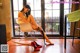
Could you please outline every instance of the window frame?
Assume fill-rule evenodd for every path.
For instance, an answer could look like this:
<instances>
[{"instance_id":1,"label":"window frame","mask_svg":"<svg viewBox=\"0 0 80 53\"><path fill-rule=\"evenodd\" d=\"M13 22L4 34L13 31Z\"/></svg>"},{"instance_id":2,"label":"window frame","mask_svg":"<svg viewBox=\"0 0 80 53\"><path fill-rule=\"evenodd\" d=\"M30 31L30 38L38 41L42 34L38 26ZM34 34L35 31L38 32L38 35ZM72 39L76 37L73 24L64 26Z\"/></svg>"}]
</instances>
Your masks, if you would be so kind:
<instances>
[{"instance_id":1,"label":"window frame","mask_svg":"<svg viewBox=\"0 0 80 53\"><path fill-rule=\"evenodd\" d=\"M59 30L60 34L58 36L64 36L63 35L64 32L63 31L64 29L63 28L64 16L64 10L63 12L64 8L64 4L60 4L60 27L59 25L60 29L60 32ZM41 20L41 25L44 31L45 31L45 3L44 5L45 0L41 0L41 17L42 15ZM13 29L13 33L14 37L16 37L15 32L14 23L15 25L14 20L14 15L13 11L14 13L13 8L14 10L13 4L13 0L11 0L11 5L12 13L12 17ZM23 0L23 5L27 4L27 0ZM46 35L52 37L53 37L53 35L54 34L49 34L51 35ZM58 35L56 33L54 36L56 36ZM61 0L59 1L63 1L65 0Z\"/></svg>"}]
</instances>

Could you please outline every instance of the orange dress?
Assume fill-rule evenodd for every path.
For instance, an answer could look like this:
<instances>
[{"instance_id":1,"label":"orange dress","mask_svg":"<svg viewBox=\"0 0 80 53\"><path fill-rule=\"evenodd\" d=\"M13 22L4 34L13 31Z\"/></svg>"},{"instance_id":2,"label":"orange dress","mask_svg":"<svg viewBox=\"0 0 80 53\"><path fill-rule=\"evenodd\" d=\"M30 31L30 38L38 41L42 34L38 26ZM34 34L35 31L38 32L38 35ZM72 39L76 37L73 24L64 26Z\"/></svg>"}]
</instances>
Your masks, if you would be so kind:
<instances>
[{"instance_id":1,"label":"orange dress","mask_svg":"<svg viewBox=\"0 0 80 53\"><path fill-rule=\"evenodd\" d=\"M19 12L18 15L18 21L20 21L22 23L27 23L25 24L30 23L33 29L36 30L37 30L38 26L34 19L32 15L30 15L27 17L21 12Z\"/></svg>"}]
</instances>

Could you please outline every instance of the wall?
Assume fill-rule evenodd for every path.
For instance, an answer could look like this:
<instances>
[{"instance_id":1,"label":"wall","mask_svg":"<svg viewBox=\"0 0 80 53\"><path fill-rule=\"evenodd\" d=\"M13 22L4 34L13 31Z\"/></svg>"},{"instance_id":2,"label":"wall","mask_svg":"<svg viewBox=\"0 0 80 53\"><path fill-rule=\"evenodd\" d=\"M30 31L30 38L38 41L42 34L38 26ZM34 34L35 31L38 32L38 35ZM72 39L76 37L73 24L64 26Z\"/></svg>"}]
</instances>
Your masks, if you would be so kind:
<instances>
[{"instance_id":1,"label":"wall","mask_svg":"<svg viewBox=\"0 0 80 53\"><path fill-rule=\"evenodd\" d=\"M6 26L7 39L8 40L12 39L11 38L12 33L11 20L11 14L10 1L12 0L0 0L1 3L2 1L2 7L0 7L0 24L5 24Z\"/></svg>"}]
</instances>

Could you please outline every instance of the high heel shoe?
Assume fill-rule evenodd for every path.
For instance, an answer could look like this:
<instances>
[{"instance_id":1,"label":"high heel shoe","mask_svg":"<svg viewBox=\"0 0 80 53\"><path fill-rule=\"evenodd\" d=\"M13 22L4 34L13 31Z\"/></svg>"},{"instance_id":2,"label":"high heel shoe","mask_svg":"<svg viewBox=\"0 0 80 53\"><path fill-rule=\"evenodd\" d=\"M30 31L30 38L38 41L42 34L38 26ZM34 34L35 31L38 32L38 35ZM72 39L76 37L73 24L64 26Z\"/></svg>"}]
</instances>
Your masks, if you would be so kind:
<instances>
[{"instance_id":1,"label":"high heel shoe","mask_svg":"<svg viewBox=\"0 0 80 53\"><path fill-rule=\"evenodd\" d=\"M34 44L38 45L37 46L37 47L42 48L42 46L38 44L34 41Z\"/></svg>"},{"instance_id":2,"label":"high heel shoe","mask_svg":"<svg viewBox=\"0 0 80 53\"><path fill-rule=\"evenodd\" d=\"M34 51L40 51L40 48L38 47L37 46L34 42L31 42L31 46L35 47L34 48Z\"/></svg>"}]
</instances>

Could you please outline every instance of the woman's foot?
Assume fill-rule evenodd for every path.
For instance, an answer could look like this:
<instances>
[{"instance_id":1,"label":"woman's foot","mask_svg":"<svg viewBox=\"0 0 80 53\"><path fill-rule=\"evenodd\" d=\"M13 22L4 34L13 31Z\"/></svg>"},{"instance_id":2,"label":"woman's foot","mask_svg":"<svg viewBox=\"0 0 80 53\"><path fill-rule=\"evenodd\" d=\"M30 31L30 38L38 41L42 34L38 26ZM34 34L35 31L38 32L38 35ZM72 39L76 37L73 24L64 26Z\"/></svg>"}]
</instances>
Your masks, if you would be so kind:
<instances>
[{"instance_id":1,"label":"woman's foot","mask_svg":"<svg viewBox=\"0 0 80 53\"><path fill-rule=\"evenodd\" d=\"M46 43L46 46L54 45L54 43Z\"/></svg>"},{"instance_id":2,"label":"woman's foot","mask_svg":"<svg viewBox=\"0 0 80 53\"><path fill-rule=\"evenodd\" d=\"M46 41L48 44L45 45L54 45L54 43L51 43L51 42L47 40Z\"/></svg>"},{"instance_id":3,"label":"woman's foot","mask_svg":"<svg viewBox=\"0 0 80 53\"><path fill-rule=\"evenodd\" d=\"M54 43L48 43L48 45L54 45Z\"/></svg>"}]
</instances>

